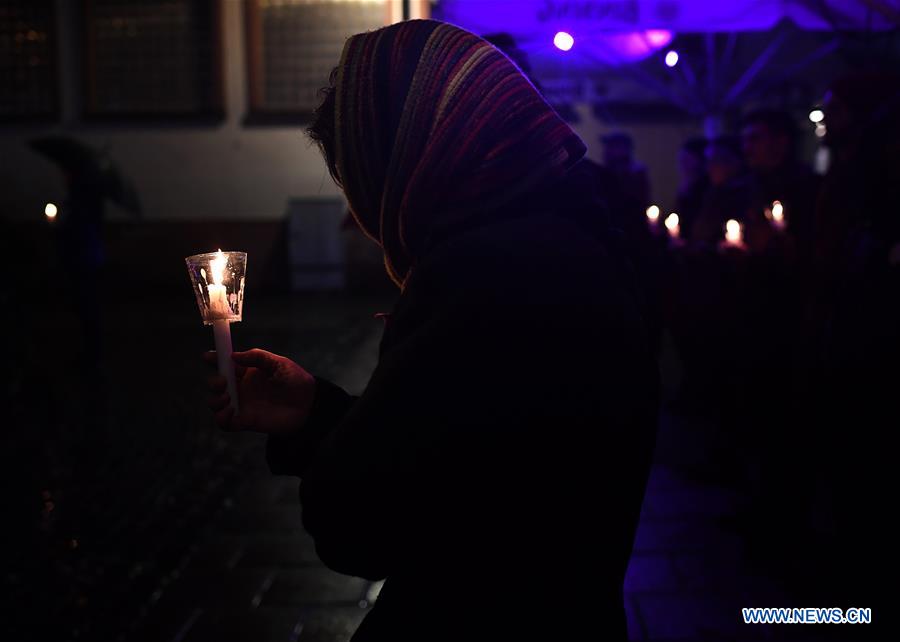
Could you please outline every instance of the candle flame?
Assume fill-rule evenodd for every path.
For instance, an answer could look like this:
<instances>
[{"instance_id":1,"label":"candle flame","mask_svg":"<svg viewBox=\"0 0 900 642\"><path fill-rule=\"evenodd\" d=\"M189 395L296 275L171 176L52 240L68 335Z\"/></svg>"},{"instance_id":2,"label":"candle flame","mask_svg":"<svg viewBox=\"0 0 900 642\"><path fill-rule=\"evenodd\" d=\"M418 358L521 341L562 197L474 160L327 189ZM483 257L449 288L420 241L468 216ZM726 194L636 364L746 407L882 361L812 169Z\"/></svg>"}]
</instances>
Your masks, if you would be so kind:
<instances>
[{"instance_id":1,"label":"candle flame","mask_svg":"<svg viewBox=\"0 0 900 642\"><path fill-rule=\"evenodd\" d=\"M44 212L47 218L52 220L56 217L58 213L58 209L56 205L52 203L47 203L45 206Z\"/></svg>"},{"instance_id":2,"label":"candle flame","mask_svg":"<svg viewBox=\"0 0 900 642\"><path fill-rule=\"evenodd\" d=\"M227 263L227 258L220 248L216 253L216 257L210 261L210 270L213 282L216 285L223 285L223 278Z\"/></svg>"},{"instance_id":3,"label":"candle flame","mask_svg":"<svg viewBox=\"0 0 900 642\"><path fill-rule=\"evenodd\" d=\"M773 202L771 210L772 216L774 221L779 221L783 220L784 214L784 208L781 202L777 200Z\"/></svg>"},{"instance_id":4,"label":"candle flame","mask_svg":"<svg viewBox=\"0 0 900 642\"><path fill-rule=\"evenodd\" d=\"M666 217L664 223L667 229L671 231L676 229L678 227L680 219L677 213L672 213Z\"/></svg>"},{"instance_id":5,"label":"candle flame","mask_svg":"<svg viewBox=\"0 0 900 642\"><path fill-rule=\"evenodd\" d=\"M651 221L656 221L660 214L660 208L656 205L650 205L646 210L646 214L647 218Z\"/></svg>"},{"instance_id":6,"label":"candle flame","mask_svg":"<svg viewBox=\"0 0 900 642\"><path fill-rule=\"evenodd\" d=\"M736 219L731 219L726 222L725 231L725 239L731 242L737 242L741 241L742 231L741 225Z\"/></svg>"}]
</instances>

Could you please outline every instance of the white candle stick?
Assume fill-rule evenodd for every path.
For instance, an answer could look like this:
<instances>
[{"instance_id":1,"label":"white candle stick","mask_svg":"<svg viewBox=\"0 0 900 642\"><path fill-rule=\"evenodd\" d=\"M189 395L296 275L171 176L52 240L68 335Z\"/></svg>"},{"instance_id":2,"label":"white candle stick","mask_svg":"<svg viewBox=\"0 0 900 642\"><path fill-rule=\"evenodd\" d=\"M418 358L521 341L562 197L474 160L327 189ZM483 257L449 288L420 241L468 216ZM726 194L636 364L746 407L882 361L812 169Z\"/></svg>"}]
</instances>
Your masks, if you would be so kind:
<instances>
[{"instance_id":1,"label":"white candle stick","mask_svg":"<svg viewBox=\"0 0 900 642\"><path fill-rule=\"evenodd\" d=\"M232 354L233 350L230 329L230 322L226 320L216 320L212 322L218 367L219 371L226 379L226 388L230 398L230 405L236 412L238 409L238 400L236 388L236 378L234 364L232 358Z\"/></svg>"},{"instance_id":2,"label":"white candle stick","mask_svg":"<svg viewBox=\"0 0 900 642\"><path fill-rule=\"evenodd\" d=\"M242 316L247 255L243 252L224 252L220 249L214 253L204 253L191 256L185 259L199 309L204 324L213 326L215 345L219 372L225 378L231 406L237 413L239 409L235 368L232 358L233 353L230 323L242 321Z\"/></svg>"},{"instance_id":3,"label":"white candle stick","mask_svg":"<svg viewBox=\"0 0 900 642\"><path fill-rule=\"evenodd\" d=\"M210 318L213 326L218 365L220 374L225 377L231 406L236 412L238 408L238 400L236 388L236 378L234 364L231 356L233 351L230 330L230 318L232 311L228 301L226 288L224 284L224 274L227 264L227 259L219 248L215 258L209 262L212 282L207 284L209 299Z\"/></svg>"}]
</instances>

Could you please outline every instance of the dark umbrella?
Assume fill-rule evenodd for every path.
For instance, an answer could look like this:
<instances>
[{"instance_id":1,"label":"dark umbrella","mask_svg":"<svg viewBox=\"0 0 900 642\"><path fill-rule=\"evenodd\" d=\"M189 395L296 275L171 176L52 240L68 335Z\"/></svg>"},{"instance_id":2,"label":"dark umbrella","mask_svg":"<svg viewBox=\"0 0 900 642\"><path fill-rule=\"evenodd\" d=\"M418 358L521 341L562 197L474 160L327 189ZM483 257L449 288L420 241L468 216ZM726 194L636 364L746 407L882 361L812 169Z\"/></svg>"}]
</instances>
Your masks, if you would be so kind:
<instances>
[{"instance_id":1,"label":"dark umbrella","mask_svg":"<svg viewBox=\"0 0 900 642\"><path fill-rule=\"evenodd\" d=\"M140 202L133 184L118 168L112 161L107 151L98 149L73 138L65 136L50 136L33 139L28 143L34 150L59 166L61 170L71 175L74 180L95 183L106 198L132 213L138 216L141 212Z\"/></svg>"}]
</instances>

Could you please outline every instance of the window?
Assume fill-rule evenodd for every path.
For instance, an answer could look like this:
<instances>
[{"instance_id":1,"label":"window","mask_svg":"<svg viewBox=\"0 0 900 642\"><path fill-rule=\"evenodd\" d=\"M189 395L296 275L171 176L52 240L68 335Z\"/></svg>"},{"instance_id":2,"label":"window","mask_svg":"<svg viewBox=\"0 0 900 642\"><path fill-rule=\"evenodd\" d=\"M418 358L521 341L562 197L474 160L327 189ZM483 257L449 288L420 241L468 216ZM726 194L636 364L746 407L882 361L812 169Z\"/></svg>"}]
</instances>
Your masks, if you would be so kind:
<instances>
[{"instance_id":1,"label":"window","mask_svg":"<svg viewBox=\"0 0 900 642\"><path fill-rule=\"evenodd\" d=\"M245 0L246 15L249 100L249 123L300 122L307 120L320 101L319 90L327 84L331 70L337 65L346 39L353 34L378 28L390 22L392 8L388 0Z\"/></svg>"},{"instance_id":2,"label":"window","mask_svg":"<svg viewBox=\"0 0 900 642\"><path fill-rule=\"evenodd\" d=\"M223 94L221 64L221 0L85 0L86 112L87 117L116 118L148 117L152 118L203 117L220 118L223 114Z\"/></svg>"},{"instance_id":3,"label":"window","mask_svg":"<svg viewBox=\"0 0 900 642\"><path fill-rule=\"evenodd\" d=\"M57 113L57 92L55 24L54 3L50 0L3 0L0 4L0 120L52 119Z\"/></svg>"}]
</instances>

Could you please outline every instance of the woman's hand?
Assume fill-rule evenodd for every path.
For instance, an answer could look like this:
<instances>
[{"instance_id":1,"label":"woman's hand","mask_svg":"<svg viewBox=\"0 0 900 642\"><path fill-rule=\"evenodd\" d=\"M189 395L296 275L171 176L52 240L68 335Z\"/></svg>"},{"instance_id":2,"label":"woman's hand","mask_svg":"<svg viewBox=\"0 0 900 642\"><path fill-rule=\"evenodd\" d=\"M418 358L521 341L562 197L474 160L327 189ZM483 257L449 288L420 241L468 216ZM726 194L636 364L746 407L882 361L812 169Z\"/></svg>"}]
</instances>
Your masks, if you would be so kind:
<instances>
[{"instance_id":1,"label":"woman's hand","mask_svg":"<svg viewBox=\"0 0 900 642\"><path fill-rule=\"evenodd\" d=\"M282 434L298 430L308 417L315 394L315 380L313 376L290 359L259 349L254 349L244 352L234 352L232 357L236 365L237 390L239 399L239 410L236 415L231 405L225 378L217 373L208 379L210 394L208 405L214 414L217 425L224 430L246 430L271 434ZM204 360L212 366L216 366L216 353L211 351L204 354Z\"/></svg>"}]
</instances>

